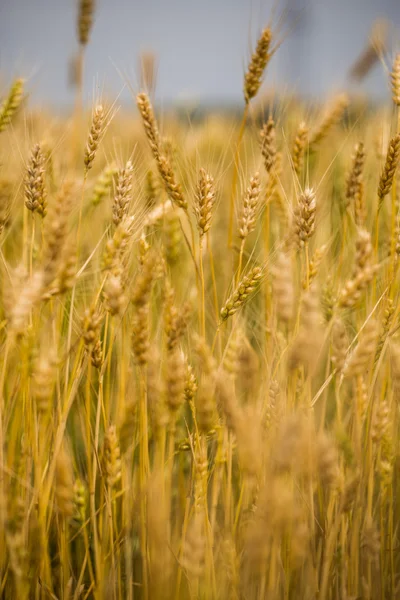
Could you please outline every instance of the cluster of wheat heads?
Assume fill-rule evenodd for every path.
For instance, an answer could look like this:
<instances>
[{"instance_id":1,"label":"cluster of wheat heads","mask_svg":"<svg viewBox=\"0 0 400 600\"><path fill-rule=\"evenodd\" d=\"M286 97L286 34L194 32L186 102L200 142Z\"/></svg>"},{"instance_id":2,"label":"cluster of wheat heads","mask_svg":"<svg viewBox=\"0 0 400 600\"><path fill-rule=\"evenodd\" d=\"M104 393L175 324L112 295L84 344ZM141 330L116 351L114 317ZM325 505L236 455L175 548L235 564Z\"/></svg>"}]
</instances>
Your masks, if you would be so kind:
<instances>
[{"instance_id":1,"label":"cluster of wheat heads","mask_svg":"<svg viewBox=\"0 0 400 600\"><path fill-rule=\"evenodd\" d=\"M391 79L394 106L371 110L340 95L319 110L292 101L264 116L251 106L273 51L271 29L264 29L245 74L243 122L213 116L187 126L173 116L158 117L146 92L136 95L137 116L118 114L104 102L94 105L90 118L80 128L29 108L20 78L5 92L0 112L0 249L1 253L0 362L0 597L8 599L296 599L396 598L400 596L399 436L400 366L399 304L400 210L397 176L400 147L397 113L400 105L399 56L394 62ZM81 63L91 21L91 2L81 2Z\"/></svg>"}]
</instances>

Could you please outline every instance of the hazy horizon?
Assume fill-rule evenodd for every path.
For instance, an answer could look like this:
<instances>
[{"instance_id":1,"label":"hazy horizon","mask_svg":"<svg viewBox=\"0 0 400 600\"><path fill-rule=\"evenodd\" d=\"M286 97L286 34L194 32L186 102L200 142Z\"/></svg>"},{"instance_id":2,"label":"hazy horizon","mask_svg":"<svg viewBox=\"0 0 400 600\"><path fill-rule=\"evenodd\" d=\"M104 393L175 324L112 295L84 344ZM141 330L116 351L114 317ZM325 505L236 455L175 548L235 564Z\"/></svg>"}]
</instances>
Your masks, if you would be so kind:
<instances>
[{"instance_id":1,"label":"hazy horizon","mask_svg":"<svg viewBox=\"0 0 400 600\"><path fill-rule=\"evenodd\" d=\"M97 0L95 21L86 55L85 98L87 102L102 93L114 99L119 93L121 103L130 102L129 90L123 88L127 81L137 90L140 52L148 50L154 52L158 61L157 84L157 101L163 103L189 101L197 103L224 102L234 104L242 101L242 84L243 72L258 33L265 24L271 21L282 44L267 70L266 85L318 96L344 86L347 70L366 42L372 22L379 16L388 18L394 27L400 24L400 8L397 0L385 0L377 5L373 0L331 1L290 0L284 3L238 0L202 0L173 0L167 3L160 0L149 0L136 6L128 0ZM68 63L77 49L76 34L77 2L60 0L2 0L0 6L0 70L3 82L21 74L29 79L29 88L36 102L59 106L70 106L75 93L68 85ZM360 88L375 97L381 97L388 92L384 69L378 65L374 72Z\"/></svg>"}]
</instances>

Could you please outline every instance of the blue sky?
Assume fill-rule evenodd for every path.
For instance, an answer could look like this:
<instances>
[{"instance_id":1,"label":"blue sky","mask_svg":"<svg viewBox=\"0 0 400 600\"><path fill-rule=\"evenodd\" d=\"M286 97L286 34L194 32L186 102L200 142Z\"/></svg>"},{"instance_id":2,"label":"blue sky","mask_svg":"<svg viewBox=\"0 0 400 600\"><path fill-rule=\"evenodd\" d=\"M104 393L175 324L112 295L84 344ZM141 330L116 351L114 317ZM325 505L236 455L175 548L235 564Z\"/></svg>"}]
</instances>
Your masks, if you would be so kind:
<instances>
[{"instance_id":1,"label":"blue sky","mask_svg":"<svg viewBox=\"0 0 400 600\"><path fill-rule=\"evenodd\" d=\"M342 86L347 68L362 47L374 19L383 15L391 20L395 40L390 56L400 48L400 0L394 0L240 0L97 0L96 16L90 44L87 48L85 98L90 102L96 90L104 90L111 99L120 92L127 78L135 88L138 83L138 59L141 51L153 50L158 58L157 99L161 102L190 100L241 102L243 72L258 31L271 20L283 42L269 69L267 83L309 94L323 94ZM76 0L0 0L0 82L5 83L13 76L21 74L29 78L29 86L36 101L65 106L72 102L73 92L68 86L68 61L76 49ZM379 68L364 86L378 96L388 92L383 68ZM126 89L121 96L121 102L130 98Z\"/></svg>"}]
</instances>

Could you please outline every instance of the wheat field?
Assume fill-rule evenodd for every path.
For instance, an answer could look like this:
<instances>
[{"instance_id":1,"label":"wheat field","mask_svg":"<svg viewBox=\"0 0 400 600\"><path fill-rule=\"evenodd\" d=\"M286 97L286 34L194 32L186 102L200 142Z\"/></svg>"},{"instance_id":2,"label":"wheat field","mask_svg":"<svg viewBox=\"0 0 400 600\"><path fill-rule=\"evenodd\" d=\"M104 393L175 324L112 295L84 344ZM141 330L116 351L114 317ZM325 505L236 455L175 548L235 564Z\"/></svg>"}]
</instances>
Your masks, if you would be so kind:
<instances>
[{"instance_id":1,"label":"wheat field","mask_svg":"<svg viewBox=\"0 0 400 600\"><path fill-rule=\"evenodd\" d=\"M192 121L157 109L150 56L141 89L132 89L132 110L118 110L117 103L98 98L88 112L82 102L85 54L94 17L93 1L80 0L78 18L79 55L76 66L76 105L70 116L61 117L38 111L29 101L29 81L17 77L2 93L0 121L0 597L7 599L185 599L258 600L293 599L372 600L400 597L399 415L400 395L400 182L397 172L400 155L400 55L382 58L382 48L370 46L357 70L365 69L373 47L387 66L393 102L375 106L341 91L326 103L309 104L296 97L256 101L279 42L271 25L262 30L244 76L242 115L210 114Z\"/></svg>"}]
</instances>

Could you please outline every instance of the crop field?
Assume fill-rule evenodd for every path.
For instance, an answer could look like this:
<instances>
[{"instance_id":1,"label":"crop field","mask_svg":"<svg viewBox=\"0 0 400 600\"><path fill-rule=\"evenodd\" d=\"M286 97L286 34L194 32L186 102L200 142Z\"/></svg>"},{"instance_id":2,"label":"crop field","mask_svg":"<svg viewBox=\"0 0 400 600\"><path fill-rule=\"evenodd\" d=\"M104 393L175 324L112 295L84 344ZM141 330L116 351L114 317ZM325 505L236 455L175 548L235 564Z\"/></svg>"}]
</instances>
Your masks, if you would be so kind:
<instances>
[{"instance_id":1,"label":"crop field","mask_svg":"<svg viewBox=\"0 0 400 600\"><path fill-rule=\"evenodd\" d=\"M133 89L130 110L100 97L86 110L82 98L85 56L93 19L93 1L81 0L78 17L79 56L76 65L76 107L63 117L36 109L29 100L29 80L18 78L1 88L0 130L0 597L5 599L218 600L379 600L400 598L400 480L399 416L400 396L400 172L400 54L381 54L392 99L379 106L341 91L324 102L308 103L297 97L262 96L260 89L280 43L272 25L261 28L243 78L243 103L239 116L219 110L194 119L158 106L150 58L143 68L143 88Z\"/></svg>"}]
</instances>

